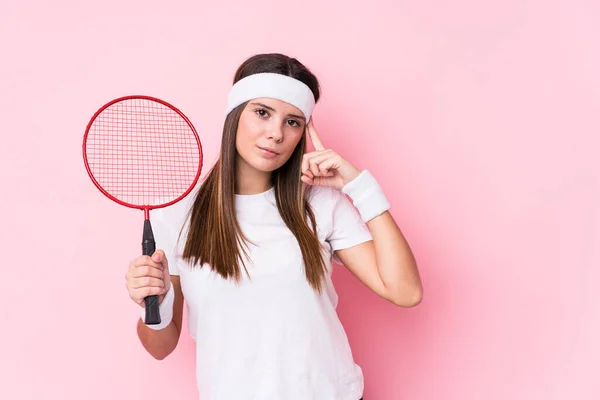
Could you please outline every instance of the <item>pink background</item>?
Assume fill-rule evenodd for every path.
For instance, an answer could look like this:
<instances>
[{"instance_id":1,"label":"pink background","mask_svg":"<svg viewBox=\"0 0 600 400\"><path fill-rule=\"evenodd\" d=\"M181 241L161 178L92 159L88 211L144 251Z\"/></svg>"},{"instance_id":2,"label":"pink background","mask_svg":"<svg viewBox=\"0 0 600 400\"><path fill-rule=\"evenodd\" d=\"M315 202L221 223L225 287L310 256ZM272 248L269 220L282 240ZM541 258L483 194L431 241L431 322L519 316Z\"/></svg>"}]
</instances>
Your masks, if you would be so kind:
<instances>
[{"instance_id":1,"label":"pink background","mask_svg":"<svg viewBox=\"0 0 600 400\"><path fill-rule=\"evenodd\" d=\"M100 194L86 175L81 156L81 139L90 116L107 100L136 92L171 100L189 116L201 134L208 167L216 158L226 97L236 66L255 52L279 51L296 56L314 70L322 82L323 98L315 113L316 126L326 144L362 168L369 168L379 180L392 203L393 213L416 253L425 286L424 302L414 309L398 309L376 297L341 267L334 273L341 300L339 310L357 360L366 373L366 400L507 400L600 399L600 302L597 295L600 276L600 174L597 161L600 129L600 7L597 1L406 1L330 2L172 1L3 1L0 7L0 153L3 261L0 295L0 399L195 399L194 345L185 331L176 352L160 363L144 352L135 333L137 310L125 291L124 275L128 261L140 253L142 214L116 205Z\"/></svg>"}]
</instances>

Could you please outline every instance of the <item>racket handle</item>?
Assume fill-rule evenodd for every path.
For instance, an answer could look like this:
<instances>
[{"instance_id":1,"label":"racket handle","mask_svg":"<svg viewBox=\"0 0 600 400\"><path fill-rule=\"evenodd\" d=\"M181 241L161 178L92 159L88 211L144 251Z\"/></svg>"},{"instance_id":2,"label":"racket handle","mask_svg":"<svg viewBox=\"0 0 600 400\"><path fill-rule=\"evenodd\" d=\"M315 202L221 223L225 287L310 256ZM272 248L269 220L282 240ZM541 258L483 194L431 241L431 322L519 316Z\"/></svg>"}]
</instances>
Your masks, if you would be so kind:
<instances>
[{"instance_id":1,"label":"racket handle","mask_svg":"<svg viewBox=\"0 0 600 400\"><path fill-rule=\"evenodd\" d=\"M161 320L159 310L159 302L158 295L152 295L147 297L144 299L145 305L145 324L150 325L156 325L161 323ZM146 219L145 218L143 231L142 246L143 255L152 256L156 247L151 225L150 220Z\"/></svg>"}]
</instances>

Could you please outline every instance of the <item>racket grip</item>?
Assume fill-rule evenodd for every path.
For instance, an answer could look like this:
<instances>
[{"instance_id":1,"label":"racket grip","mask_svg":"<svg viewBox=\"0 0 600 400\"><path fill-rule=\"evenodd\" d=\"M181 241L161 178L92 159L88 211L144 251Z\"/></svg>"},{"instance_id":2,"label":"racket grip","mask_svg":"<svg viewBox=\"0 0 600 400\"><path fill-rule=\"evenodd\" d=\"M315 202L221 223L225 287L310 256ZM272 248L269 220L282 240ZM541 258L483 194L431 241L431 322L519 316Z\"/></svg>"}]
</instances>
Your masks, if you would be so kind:
<instances>
[{"instance_id":1,"label":"racket grip","mask_svg":"<svg viewBox=\"0 0 600 400\"><path fill-rule=\"evenodd\" d=\"M161 323L161 320L159 310L159 302L158 295L147 296L144 300L145 304L145 317L144 322L148 325L156 325ZM143 255L152 256L156 248L156 246L150 221L151 220L145 219L143 231L142 246Z\"/></svg>"}]
</instances>

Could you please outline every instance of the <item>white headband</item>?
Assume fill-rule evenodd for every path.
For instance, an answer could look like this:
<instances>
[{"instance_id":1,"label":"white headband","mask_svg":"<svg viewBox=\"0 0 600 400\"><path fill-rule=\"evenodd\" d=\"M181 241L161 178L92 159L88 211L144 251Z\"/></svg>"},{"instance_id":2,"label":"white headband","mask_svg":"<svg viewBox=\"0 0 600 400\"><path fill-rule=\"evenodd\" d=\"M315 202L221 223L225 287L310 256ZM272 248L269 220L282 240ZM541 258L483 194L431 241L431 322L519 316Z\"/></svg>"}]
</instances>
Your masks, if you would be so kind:
<instances>
[{"instance_id":1,"label":"white headband","mask_svg":"<svg viewBox=\"0 0 600 400\"><path fill-rule=\"evenodd\" d=\"M314 95L308 86L301 81L285 75L274 73L258 73L246 77L235 83L232 87L228 97L226 115L230 113L234 108L247 101L261 97L278 99L294 106L301 110L308 122L313 111L315 104Z\"/></svg>"}]
</instances>

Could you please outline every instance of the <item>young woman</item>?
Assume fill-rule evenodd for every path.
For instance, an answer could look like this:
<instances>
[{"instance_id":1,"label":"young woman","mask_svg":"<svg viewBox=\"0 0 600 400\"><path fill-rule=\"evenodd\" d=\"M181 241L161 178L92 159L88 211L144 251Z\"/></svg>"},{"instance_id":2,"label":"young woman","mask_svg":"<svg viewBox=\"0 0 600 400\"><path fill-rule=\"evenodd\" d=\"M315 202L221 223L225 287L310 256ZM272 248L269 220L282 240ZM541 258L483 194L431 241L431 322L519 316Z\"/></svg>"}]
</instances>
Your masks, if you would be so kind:
<instances>
[{"instance_id":1,"label":"young woman","mask_svg":"<svg viewBox=\"0 0 600 400\"><path fill-rule=\"evenodd\" d=\"M346 267L372 291L401 307L413 307L422 300L422 287L417 267L409 246L388 210L390 206L377 182L369 172L360 170L322 143L311 120L311 114L320 94L317 78L297 60L280 54L263 54L251 57L238 68L228 100L219 159L194 195L172 207L153 213L154 230L158 249L151 257L141 256L131 261L126 277L130 297L143 308L145 296L159 294L161 321L159 325L145 325L143 312L136 329L142 344L154 358L163 359L175 349L181 332L184 298L187 306L189 332L196 342L197 386L202 400L359 400L363 394L362 369L354 363L346 335L336 313L337 297L331 278L333 259ZM316 151L305 154L308 134Z\"/></svg>"}]
</instances>

